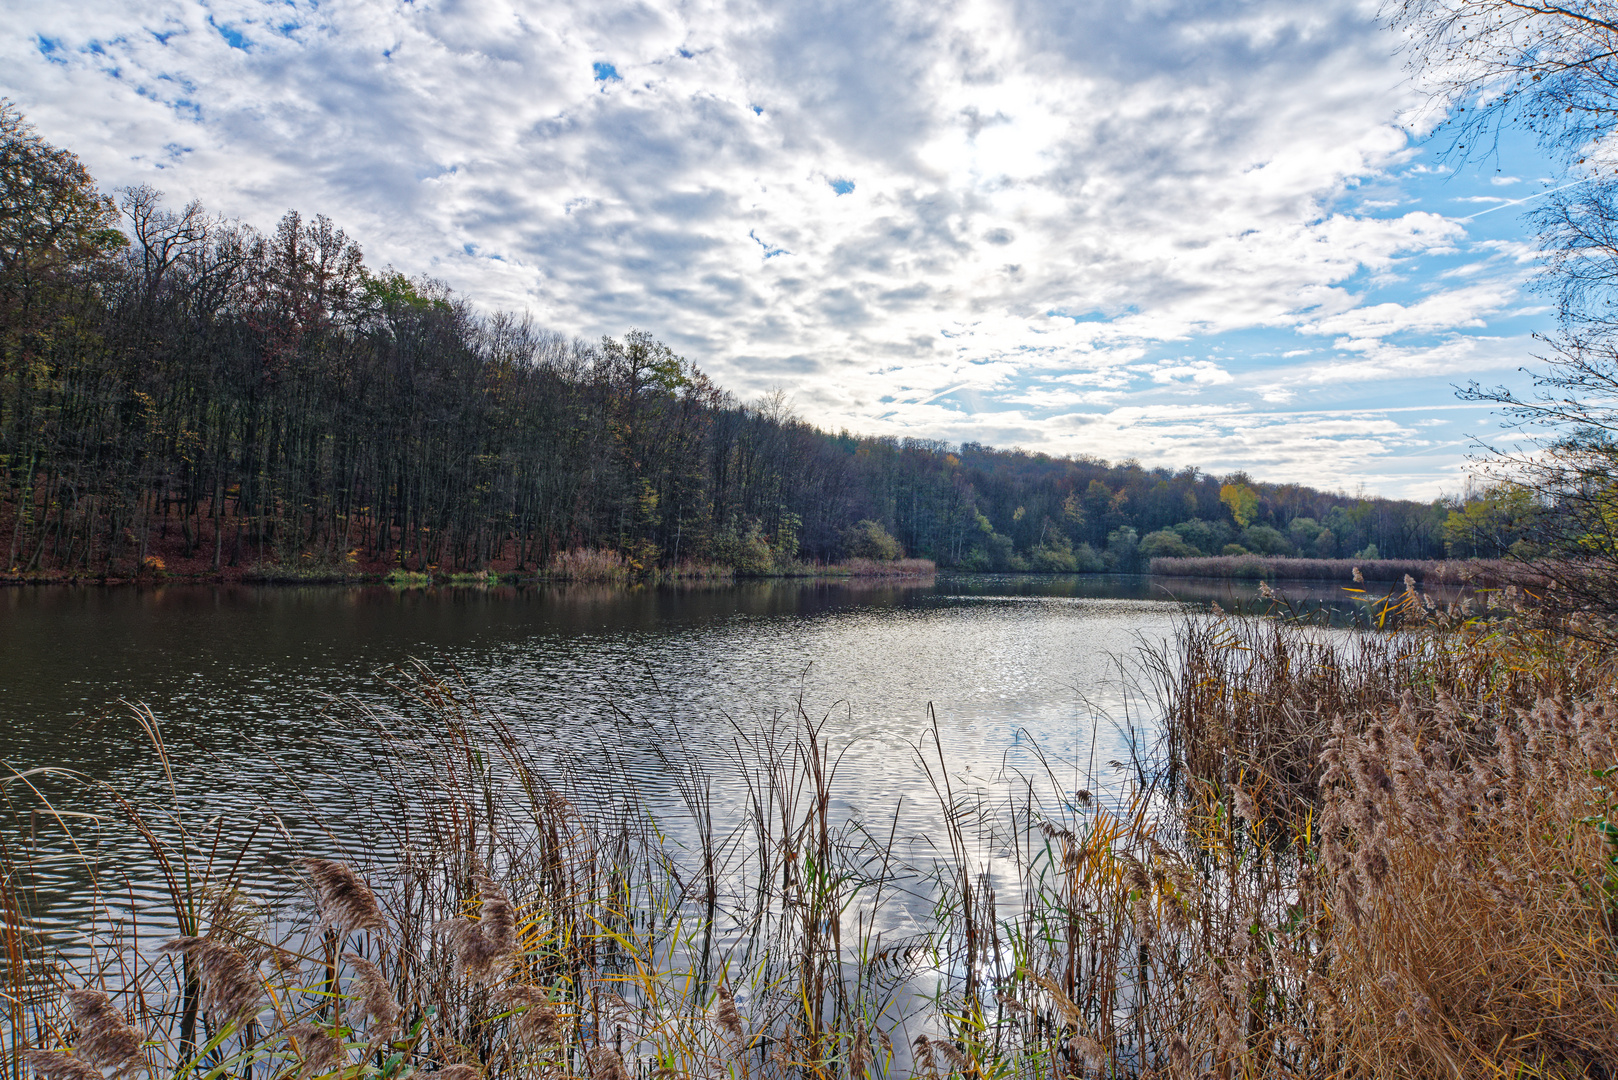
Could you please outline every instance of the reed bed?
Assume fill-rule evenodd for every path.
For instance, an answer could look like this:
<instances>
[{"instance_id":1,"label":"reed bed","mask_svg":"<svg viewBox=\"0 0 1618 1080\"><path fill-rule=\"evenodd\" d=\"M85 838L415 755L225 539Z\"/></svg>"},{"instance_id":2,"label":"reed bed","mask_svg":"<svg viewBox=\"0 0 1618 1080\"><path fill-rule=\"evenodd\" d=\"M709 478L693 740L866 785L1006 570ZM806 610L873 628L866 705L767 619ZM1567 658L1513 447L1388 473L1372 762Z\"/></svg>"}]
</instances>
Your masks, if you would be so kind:
<instances>
[{"instance_id":1,"label":"reed bed","mask_svg":"<svg viewBox=\"0 0 1618 1080\"><path fill-rule=\"evenodd\" d=\"M823 726L801 709L737 731L728 758L682 752L678 732L664 740L666 776L685 811L678 823L651 813L609 751L577 755L525 743L461 685L419 668L401 683L400 709L348 702L341 711L376 780L359 801L366 855L292 844L268 807L261 822L195 824L103 792L150 851L167 903L117 905L133 885L105 864L86 888L84 940L54 949L30 931L37 869L15 844L4 848L5 1054L11 1075L63 1080L134 1074L218 1077L587 1077L593 1080L1153 1077L1618 1076L1618 744L1612 661L1594 644L1515 616L1516 596L1490 615L1427 604L1412 585L1396 602L1397 630L1358 635L1271 618L1188 616L1177 642L1145 654L1141 671L1164 716L1161 746L1117 767L1125 782L1079 790L1062 767L1009 775L991 795L961 787L935 724L914 746L943 826L924 835L837 812L838 758ZM12 775L5 793L34 829L81 827L41 805L34 776ZM286 890L256 896L239 887L242 862L268 852L286 863ZM714 778L722 768L748 791L739 815L717 811Z\"/></svg>"},{"instance_id":2,"label":"reed bed","mask_svg":"<svg viewBox=\"0 0 1618 1080\"><path fill-rule=\"evenodd\" d=\"M585 583L627 582L640 571L620 552L608 549L581 548L558 551L551 558L545 570L549 576L558 579Z\"/></svg>"}]
</instances>

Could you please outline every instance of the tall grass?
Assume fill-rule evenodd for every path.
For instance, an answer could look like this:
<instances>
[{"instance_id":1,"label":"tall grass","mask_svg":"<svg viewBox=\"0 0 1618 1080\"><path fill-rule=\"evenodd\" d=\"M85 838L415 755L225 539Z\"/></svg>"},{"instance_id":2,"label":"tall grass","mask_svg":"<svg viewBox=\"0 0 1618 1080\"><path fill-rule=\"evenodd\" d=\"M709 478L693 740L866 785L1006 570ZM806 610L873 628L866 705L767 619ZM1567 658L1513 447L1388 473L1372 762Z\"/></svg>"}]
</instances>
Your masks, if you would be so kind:
<instances>
[{"instance_id":1,"label":"tall grass","mask_svg":"<svg viewBox=\"0 0 1618 1080\"><path fill-rule=\"evenodd\" d=\"M269 807L259 827L286 861L286 890L249 896L240 871L267 848L248 823L195 823L105 790L107 805L143 840L163 904L117 901L151 893L86 853L85 938L51 948L32 930L41 866L8 841L3 876L7 1068L54 1080L121 1072L216 1077L504 1077L1035 1078L1093 1076L1611 1076L1618 1072L1618 792L1618 710L1611 659L1576 636L1429 608L1410 590L1397 633L1352 635L1277 620L1189 617L1176 644L1145 656L1165 720L1162 752L1122 764L1131 785L1077 790L1063 768L1013 774L991 794L961 786L936 725L917 741L914 761L936 794L935 829L907 836L902 822L839 814L839 753L803 708L752 728L737 727L728 755L683 752L678 730L662 739L665 775L684 812L678 822L650 811L607 748L578 753L524 741L459 684L416 670L397 710L348 702L343 723L369 756L358 851L343 852L337 823L319 851L295 850ZM33 826L83 836L79 819L53 817L27 775L12 775L5 792ZM737 815L722 814L714 795L720 770L747 792Z\"/></svg>"},{"instance_id":2,"label":"tall grass","mask_svg":"<svg viewBox=\"0 0 1618 1080\"><path fill-rule=\"evenodd\" d=\"M592 583L628 581L638 570L619 552L608 549L570 549L556 552L551 558L546 571L549 576L563 580Z\"/></svg>"}]
</instances>

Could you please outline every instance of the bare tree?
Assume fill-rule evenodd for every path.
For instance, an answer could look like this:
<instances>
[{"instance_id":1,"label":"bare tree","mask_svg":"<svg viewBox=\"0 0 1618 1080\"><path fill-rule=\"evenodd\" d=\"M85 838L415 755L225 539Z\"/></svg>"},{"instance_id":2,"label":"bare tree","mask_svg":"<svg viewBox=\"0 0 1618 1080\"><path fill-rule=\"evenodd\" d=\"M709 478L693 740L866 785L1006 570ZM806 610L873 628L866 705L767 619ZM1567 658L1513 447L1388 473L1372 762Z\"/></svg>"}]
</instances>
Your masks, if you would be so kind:
<instances>
[{"instance_id":1,"label":"bare tree","mask_svg":"<svg viewBox=\"0 0 1618 1080\"><path fill-rule=\"evenodd\" d=\"M1500 407L1511 441L1484 446L1484 470L1500 483L1526 488L1533 504L1532 544L1516 550L1541 574L1552 578L1576 604L1618 614L1618 311L1618 138L1618 8L1608 0L1405 0L1386 9L1391 25L1407 36L1414 74L1446 117L1453 152L1463 159L1488 156L1506 129L1526 130L1565 172L1530 219L1538 231L1543 267L1537 285L1557 301L1558 329L1544 338L1530 394L1472 383L1461 392L1463 398Z\"/></svg>"},{"instance_id":2,"label":"bare tree","mask_svg":"<svg viewBox=\"0 0 1618 1080\"><path fill-rule=\"evenodd\" d=\"M1565 163L1612 169L1614 150L1606 142L1618 121L1618 82L1614 78L1614 58L1618 53L1618 9L1608 0L1393 0L1383 13L1394 29L1406 36L1412 70L1453 134L1454 149L1470 156L1488 153L1501 131L1513 126L1534 133L1543 147Z\"/></svg>"}]
</instances>

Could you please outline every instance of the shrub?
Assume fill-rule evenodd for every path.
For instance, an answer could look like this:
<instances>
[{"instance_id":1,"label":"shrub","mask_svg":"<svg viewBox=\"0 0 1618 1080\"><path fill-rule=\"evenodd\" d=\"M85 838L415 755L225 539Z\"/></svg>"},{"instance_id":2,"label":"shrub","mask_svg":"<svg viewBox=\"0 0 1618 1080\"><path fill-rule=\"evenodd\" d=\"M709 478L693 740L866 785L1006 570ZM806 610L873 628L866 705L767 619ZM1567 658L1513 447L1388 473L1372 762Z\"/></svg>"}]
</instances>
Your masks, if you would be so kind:
<instances>
[{"instance_id":1,"label":"shrub","mask_svg":"<svg viewBox=\"0 0 1618 1080\"><path fill-rule=\"evenodd\" d=\"M1455 583L1539 585L1541 581L1530 569L1508 560L1382 560L1282 558L1257 556L1239 550L1227 556L1192 558L1157 557L1151 560L1151 573L1171 576L1258 578L1335 581L1349 585L1357 568L1368 581L1389 582L1401 581L1407 574L1420 582L1435 581Z\"/></svg>"},{"instance_id":2,"label":"shrub","mask_svg":"<svg viewBox=\"0 0 1618 1080\"><path fill-rule=\"evenodd\" d=\"M1264 555L1291 555L1294 549L1290 541L1279 531L1269 526L1254 524L1241 532L1240 544L1248 551Z\"/></svg>"},{"instance_id":3,"label":"shrub","mask_svg":"<svg viewBox=\"0 0 1618 1080\"><path fill-rule=\"evenodd\" d=\"M1194 519L1173 525L1171 529L1187 543L1198 549L1198 553L1216 552L1234 538L1234 531L1229 523L1222 521L1210 521L1202 519Z\"/></svg>"},{"instance_id":4,"label":"shrub","mask_svg":"<svg viewBox=\"0 0 1618 1080\"><path fill-rule=\"evenodd\" d=\"M1106 550L1103 557L1110 569L1125 572L1132 571L1137 568L1140 556L1138 535L1135 529L1129 526L1123 526L1108 533Z\"/></svg>"},{"instance_id":5,"label":"shrub","mask_svg":"<svg viewBox=\"0 0 1618 1080\"><path fill-rule=\"evenodd\" d=\"M734 568L737 573L759 575L770 573L776 567L776 554L762 530L762 524L756 517L743 521L732 521L730 525L717 539L716 552L721 562Z\"/></svg>"},{"instance_id":6,"label":"shrub","mask_svg":"<svg viewBox=\"0 0 1618 1080\"><path fill-rule=\"evenodd\" d=\"M1013 562L1016 557L1012 538L992 531L987 537L985 542L988 559L993 569L1000 570L1014 569Z\"/></svg>"},{"instance_id":7,"label":"shrub","mask_svg":"<svg viewBox=\"0 0 1618 1080\"><path fill-rule=\"evenodd\" d=\"M1103 572L1106 568L1105 560L1087 543L1080 543L1073 551L1076 568L1079 572L1092 573Z\"/></svg>"},{"instance_id":8,"label":"shrub","mask_svg":"<svg viewBox=\"0 0 1618 1080\"><path fill-rule=\"evenodd\" d=\"M1030 553L1029 563L1031 570L1053 573L1071 573L1077 570L1077 562L1071 547L1040 546Z\"/></svg>"},{"instance_id":9,"label":"shrub","mask_svg":"<svg viewBox=\"0 0 1618 1080\"><path fill-rule=\"evenodd\" d=\"M1185 541L1178 532L1170 530L1160 530L1148 534L1140 540L1139 553L1143 558L1168 557L1193 557L1203 554L1200 550Z\"/></svg>"},{"instance_id":10,"label":"shrub","mask_svg":"<svg viewBox=\"0 0 1618 1080\"><path fill-rule=\"evenodd\" d=\"M903 546L890 535L882 524L865 518L847 530L842 538L849 557L888 561L904 558Z\"/></svg>"}]
</instances>

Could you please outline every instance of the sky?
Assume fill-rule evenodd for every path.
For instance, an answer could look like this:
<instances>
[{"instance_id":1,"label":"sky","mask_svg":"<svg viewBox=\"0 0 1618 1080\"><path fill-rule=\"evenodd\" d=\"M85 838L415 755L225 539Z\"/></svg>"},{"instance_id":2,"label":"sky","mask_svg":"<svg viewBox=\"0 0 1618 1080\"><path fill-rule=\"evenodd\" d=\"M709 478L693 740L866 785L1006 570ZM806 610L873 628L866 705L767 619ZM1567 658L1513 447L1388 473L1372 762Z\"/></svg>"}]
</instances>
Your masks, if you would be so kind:
<instances>
[{"instance_id":1,"label":"sky","mask_svg":"<svg viewBox=\"0 0 1618 1080\"><path fill-rule=\"evenodd\" d=\"M781 389L799 415L826 428L1099 457L1423 500L1464 490L1476 439L1496 437L1500 421L1453 389L1471 380L1521 387L1554 313L1534 289L1535 245L1521 214L1555 179L1532 145L1506 143L1485 159L1455 160L1374 2L1162 0L1087 6L1054 0L796 3L575 0L0 0L0 86L49 141L77 152L105 188L141 182L268 230L287 208L328 215L364 248L368 263L439 279L488 310L528 311L540 325L588 339L647 329L744 401Z\"/></svg>"}]
</instances>

